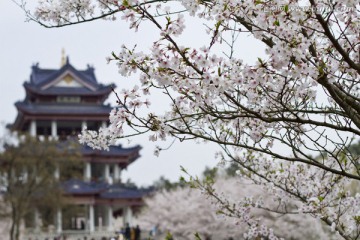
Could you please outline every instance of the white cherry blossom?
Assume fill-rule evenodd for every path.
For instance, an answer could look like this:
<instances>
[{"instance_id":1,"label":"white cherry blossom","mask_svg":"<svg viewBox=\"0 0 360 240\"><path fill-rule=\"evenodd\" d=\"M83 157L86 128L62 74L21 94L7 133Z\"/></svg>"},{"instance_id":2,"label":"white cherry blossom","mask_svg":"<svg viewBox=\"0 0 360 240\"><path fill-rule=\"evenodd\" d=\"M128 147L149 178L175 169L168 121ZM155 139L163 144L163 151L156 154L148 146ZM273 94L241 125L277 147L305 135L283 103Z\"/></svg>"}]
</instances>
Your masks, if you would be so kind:
<instances>
[{"instance_id":1,"label":"white cherry blossom","mask_svg":"<svg viewBox=\"0 0 360 240\"><path fill-rule=\"evenodd\" d=\"M95 148L106 148L120 138L147 133L151 142L174 138L184 141L190 139L214 142L223 150L224 156L221 161L232 161L238 163L240 172L255 183L268 189L269 195L278 200L279 208L284 210L287 204L296 201L296 214L302 213L315 218L331 227L335 238L359 239L360 226L359 193L352 192L349 186L358 185L360 180L359 159L348 148L360 135L360 38L360 6L357 0L336 1L314 0L301 1L295 0L261 1L245 0L228 0L198 1L182 0L175 4L165 1L126 0L122 1L75 0L57 1L41 1L33 14L27 12L30 19L51 27L63 26L100 19L114 19L115 14L120 13L121 19L137 32L144 21L149 22L160 35L149 50L142 52L131 46L124 46L108 58L109 63L115 62L122 77L139 76L138 86L118 93L118 107L110 114L110 127L94 132L84 130L79 140ZM250 35L264 46L266 55L251 64L246 62L236 50L242 46L235 41L238 33L240 37ZM201 48L194 47L190 41L185 46L181 39L194 17L204 22L204 29L198 29L208 33L207 43ZM260 227L247 213L247 209L240 205L237 216L241 221L249 223L246 237L251 238L262 232L270 239L277 237L268 227ZM155 93L165 94L172 105L160 115L148 99ZM156 148L154 154L159 154L162 148Z\"/></svg>"}]
</instances>

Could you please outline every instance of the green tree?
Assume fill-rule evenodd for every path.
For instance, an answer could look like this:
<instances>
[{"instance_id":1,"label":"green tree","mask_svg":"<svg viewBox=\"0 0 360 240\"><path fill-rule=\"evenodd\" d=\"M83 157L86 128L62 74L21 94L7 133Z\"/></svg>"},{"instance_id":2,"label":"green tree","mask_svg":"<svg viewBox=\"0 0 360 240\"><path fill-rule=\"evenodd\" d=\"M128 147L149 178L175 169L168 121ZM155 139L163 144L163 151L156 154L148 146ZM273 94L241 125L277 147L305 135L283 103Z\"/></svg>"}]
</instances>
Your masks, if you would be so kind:
<instances>
[{"instance_id":1,"label":"green tree","mask_svg":"<svg viewBox=\"0 0 360 240\"><path fill-rule=\"evenodd\" d=\"M181 188L185 186L184 182L180 179L178 180L180 181L171 182L168 178L167 180L164 176L160 176L160 178L153 183L152 186L154 188L158 190L164 190L168 191L173 190L179 187L181 187Z\"/></svg>"},{"instance_id":2,"label":"green tree","mask_svg":"<svg viewBox=\"0 0 360 240\"><path fill-rule=\"evenodd\" d=\"M203 177L206 178L211 178L213 179L217 177L218 173L218 169L216 168L212 168L206 167L204 171L203 172Z\"/></svg>"},{"instance_id":3,"label":"green tree","mask_svg":"<svg viewBox=\"0 0 360 240\"><path fill-rule=\"evenodd\" d=\"M351 154L355 156L360 156L360 141L356 143L350 145L348 149Z\"/></svg>"},{"instance_id":4,"label":"green tree","mask_svg":"<svg viewBox=\"0 0 360 240\"><path fill-rule=\"evenodd\" d=\"M80 161L78 148L76 144L72 143L58 142L47 140L40 141L32 137L27 136L21 138L17 144L8 144L4 146L4 150L0 156L1 169L0 167L1 180L0 184L4 193L3 198L4 207L3 216L7 216L11 219L10 240L19 240L21 223L25 219L30 220L29 218L33 213L34 209L47 209L47 214L43 213L46 221L46 215L52 215L56 209L60 207L64 203L60 182L72 171L77 171L81 162ZM59 174L63 172L68 174Z\"/></svg>"}]
</instances>

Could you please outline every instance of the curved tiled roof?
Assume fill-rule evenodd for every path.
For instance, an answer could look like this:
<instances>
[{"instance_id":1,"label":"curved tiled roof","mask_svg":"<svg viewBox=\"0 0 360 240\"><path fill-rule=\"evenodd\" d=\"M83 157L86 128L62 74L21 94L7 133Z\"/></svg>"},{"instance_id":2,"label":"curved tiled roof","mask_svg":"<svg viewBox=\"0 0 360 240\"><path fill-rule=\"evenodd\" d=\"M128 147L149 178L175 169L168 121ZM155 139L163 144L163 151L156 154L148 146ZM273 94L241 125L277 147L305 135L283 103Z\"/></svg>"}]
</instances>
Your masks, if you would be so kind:
<instances>
[{"instance_id":1,"label":"curved tiled roof","mask_svg":"<svg viewBox=\"0 0 360 240\"><path fill-rule=\"evenodd\" d=\"M24 83L24 86L27 91L41 95L76 95L87 96L85 95L94 96L108 96L112 89L116 86L113 84L107 85L99 84L94 73L94 68L89 66L86 70L78 70L73 67L67 59L67 63L59 69L42 69L37 65L33 65L31 74L29 82ZM58 81L58 78L65 73L70 73L81 81L84 86L82 87L60 87L52 86L52 81Z\"/></svg>"},{"instance_id":2,"label":"curved tiled roof","mask_svg":"<svg viewBox=\"0 0 360 240\"><path fill-rule=\"evenodd\" d=\"M57 70L51 69L41 69L37 67L39 66L33 66L32 68L32 72L30 78L30 83L35 85L39 85L41 83L45 80L49 78L49 76L53 75Z\"/></svg>"},{"instance_id":3,"label":"curved tiled roof","mask_svg":"<svg viewBox=\"0 0 360 240\"><path fill-rule=\"evenodd\" d=\"M95 87L98 85L94 72L94 68L88 67L88 69L84 70L79 70L75 69L67 60L66 64L59 69L42 69L38 67L38 65L33 66L32 68L32 72L30 78L30 84L38 86L42 86L50 82L55 79L68 70L83 80Z\"/></svg>"},{"instance_id":4,"label":"curved tiled roof","mask_svg":"<svg viewBox=\"0 0 360 240\"><path fill-rule=\"evenodd\" d=\"M106 190L109 186L108 184L104 183L87 182L80 180L76 179L72 179L62 183L62 187L65 192L64 193L78 195L76 194L85 195L89 195L98 194L101 192Z\"/></svg>"},{"instance_id":5,"label":"curved tiled roof","mask_svg":"<svg viewBox=\"0 0 360 240\"><path fill-rule=\"evenodd\" d=\"M87 182L80 180L76 179L72 179L62 183L62 187L66 194L77 195L92 195L96 198L103 199L130 199L141 198L153 191L150 189L140 189L131 187L127 187L122 184L116 184L112 185L102 182Z\"/></svg>"},{"instance_id":6,"label":"curved tiled roof","mask_svg":"<svg viewBox=\"0 0 360 240\"><path fill-rule=\"evenodd\" d=\"M108 115L112 109L110 105L74 104L75 103L70 104L48 103L38 103L20 102L16 102L15 105L19 111L30 114L49 115L85 115L83 114L92 115Z\"/></svg>"},{"instance_id":7,"label":"curved tiled roof","mask_svg":"<svg viewBox=\"0 0 360 240\"><path fill-rule=\"evenodd\" d=\"M114 185L115 186L110 186L107 190L101 193L99 197L103 199L126 199L141 198L150 193L151 190L147 189L143 189L129 188L121 187Z\"/></svg>"},{"instance_id":8,"label":"curved tiled roof","mask_svg":"<svg viewBox=\"0 0 360 240\"><path fill-rule=\"evenodd\" d=\"M84 96L82 95L89 96L107 95L113 90L111 89L115 86L109 86L111 85L106 86L99 84L98 88L95 92L85 87L78 87L74 88L64 87L53 87L46 89L41 89L38 87L27 82L25 82L24 85L25 89L40 95L48 95L52 96L63 95L70 96L68 95L80 96Z\"/></svg>"},{"instance_id":9,"label":"curved tiled roof","mask_svg":"<svg viewBox=\"0 0 360 240\"><path fill-rule=\"evenodd\" d=\"M90 147L86 145L84 145L81 150L82 154L85 155L92 155L111 156L128 156L132 154L136 154L141 150L141 146L137 145L133 147L127 148L123 148L120 146L111 146L109 147L109 151L105 150L101 150L93 149Z\"/></svg>"}]
</instances>

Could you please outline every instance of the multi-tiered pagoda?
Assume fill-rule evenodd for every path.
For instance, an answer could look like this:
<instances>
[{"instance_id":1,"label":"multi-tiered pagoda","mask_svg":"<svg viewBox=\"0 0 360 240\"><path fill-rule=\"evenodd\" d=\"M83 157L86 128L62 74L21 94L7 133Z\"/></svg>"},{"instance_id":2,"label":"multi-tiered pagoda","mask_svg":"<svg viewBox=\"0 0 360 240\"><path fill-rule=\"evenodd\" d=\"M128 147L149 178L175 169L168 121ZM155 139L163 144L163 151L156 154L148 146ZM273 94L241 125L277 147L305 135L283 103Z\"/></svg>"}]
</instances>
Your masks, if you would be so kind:
<instances>
[{"instance_id":1,"label":"multi-tiered pagoda","mask_svg":"<svg viewBox=\"0 0 360 240\"><path fill-rule=\"evenodd\" d=\"M26 96L24 100L15 104L18 112L15 122L12 126L13 130L28 132L33 136L40 138L50 137L61 141L78 135L82 129L96 130L101 126L107 125L111 106L103 104L112 91L112 86L98 83L94 73L94 67L88 66L86 70L78 70L73 67L67 58L63 63L60 69L41 69L38 64L33 66L29 81L23 84L26 91ZM70 179L62 184L70 204L83 208L83 213L64 218L64 209L57 211L54 223L57 234L67 231L85 231L89 233L94 232L100 229L111 231L115 230L113 222L116 217L123 217L123 221L131 224L133 211L143 204L142 199L144 192L137 189L128 188L121 184L121 171L138 158L141 147L124 148L120 146L112 146L109 151L100 151L85 146L81 148L84 165L83 179ZM62 173L56 172L57 176Z\"/></svg>"}]
</instances>

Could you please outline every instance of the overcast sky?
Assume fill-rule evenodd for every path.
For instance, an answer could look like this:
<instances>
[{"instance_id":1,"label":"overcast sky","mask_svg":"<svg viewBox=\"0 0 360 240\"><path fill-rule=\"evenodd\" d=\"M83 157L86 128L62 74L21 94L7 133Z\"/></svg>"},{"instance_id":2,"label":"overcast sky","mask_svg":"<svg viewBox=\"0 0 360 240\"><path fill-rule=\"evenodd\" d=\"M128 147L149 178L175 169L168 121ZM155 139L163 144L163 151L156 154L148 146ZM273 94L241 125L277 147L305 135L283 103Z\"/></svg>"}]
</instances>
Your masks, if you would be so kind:
<instances>
[{"instance_id":1,"label":"overcast sky","mask_svg":"<svg viewBox=\"0 0 360 240\"><path fill-rule=\"evenodd\" d=\"M0 7L1 11L0 20L0 99L1 106L0 113L0 120L11 124L16 116L15 102L24 99L25 93L22 84L29 79L31 66L38 62L41 68L59 68L62 47L70 59L70 63L77 69L85 69L87 64L93 64L98 81L103 84L114 83L118 86L118 90L132 86L136 83L136 79L124 79L117 71L115 64L107 64L105 58L110 55L112 51L118 52L122 44L129 46L138 45L140 49L147 51L158 34L149 26L145 25L141 27L138 33L128 29L128 25L120 20L113 22L102 20L95 22L62 28L47 29L33 22L25 22L25 16L21 9L10 0L0 0ZM153 156L154 144L148 141L146 137L140 137L129 142L124 141L122 145L127 146L138 144L142 146L141 157L124 172L123 181L128 178L140 185L147 185L151 183L162 175L174 181L178 179L181 174L179 165L183 166L193 174L200 174L206 166L214 166L218 163L214 160L215 145L202 145L191 142L185 143L175 143L168 151L164 152L158 157ZM192 28L187 28L185 36L182 40L183 45L187 44L193 47L205 45L205 33L197 30L201 23L191 21ZM247 61L253 61L261 53L261 49L245 38L241 45L240 53ZM162 101L160 95L155 103L160 109L168 107L161 105ZM108 101L111 105L115 104L113 95Z\"/></svg>"}]
</instances>

